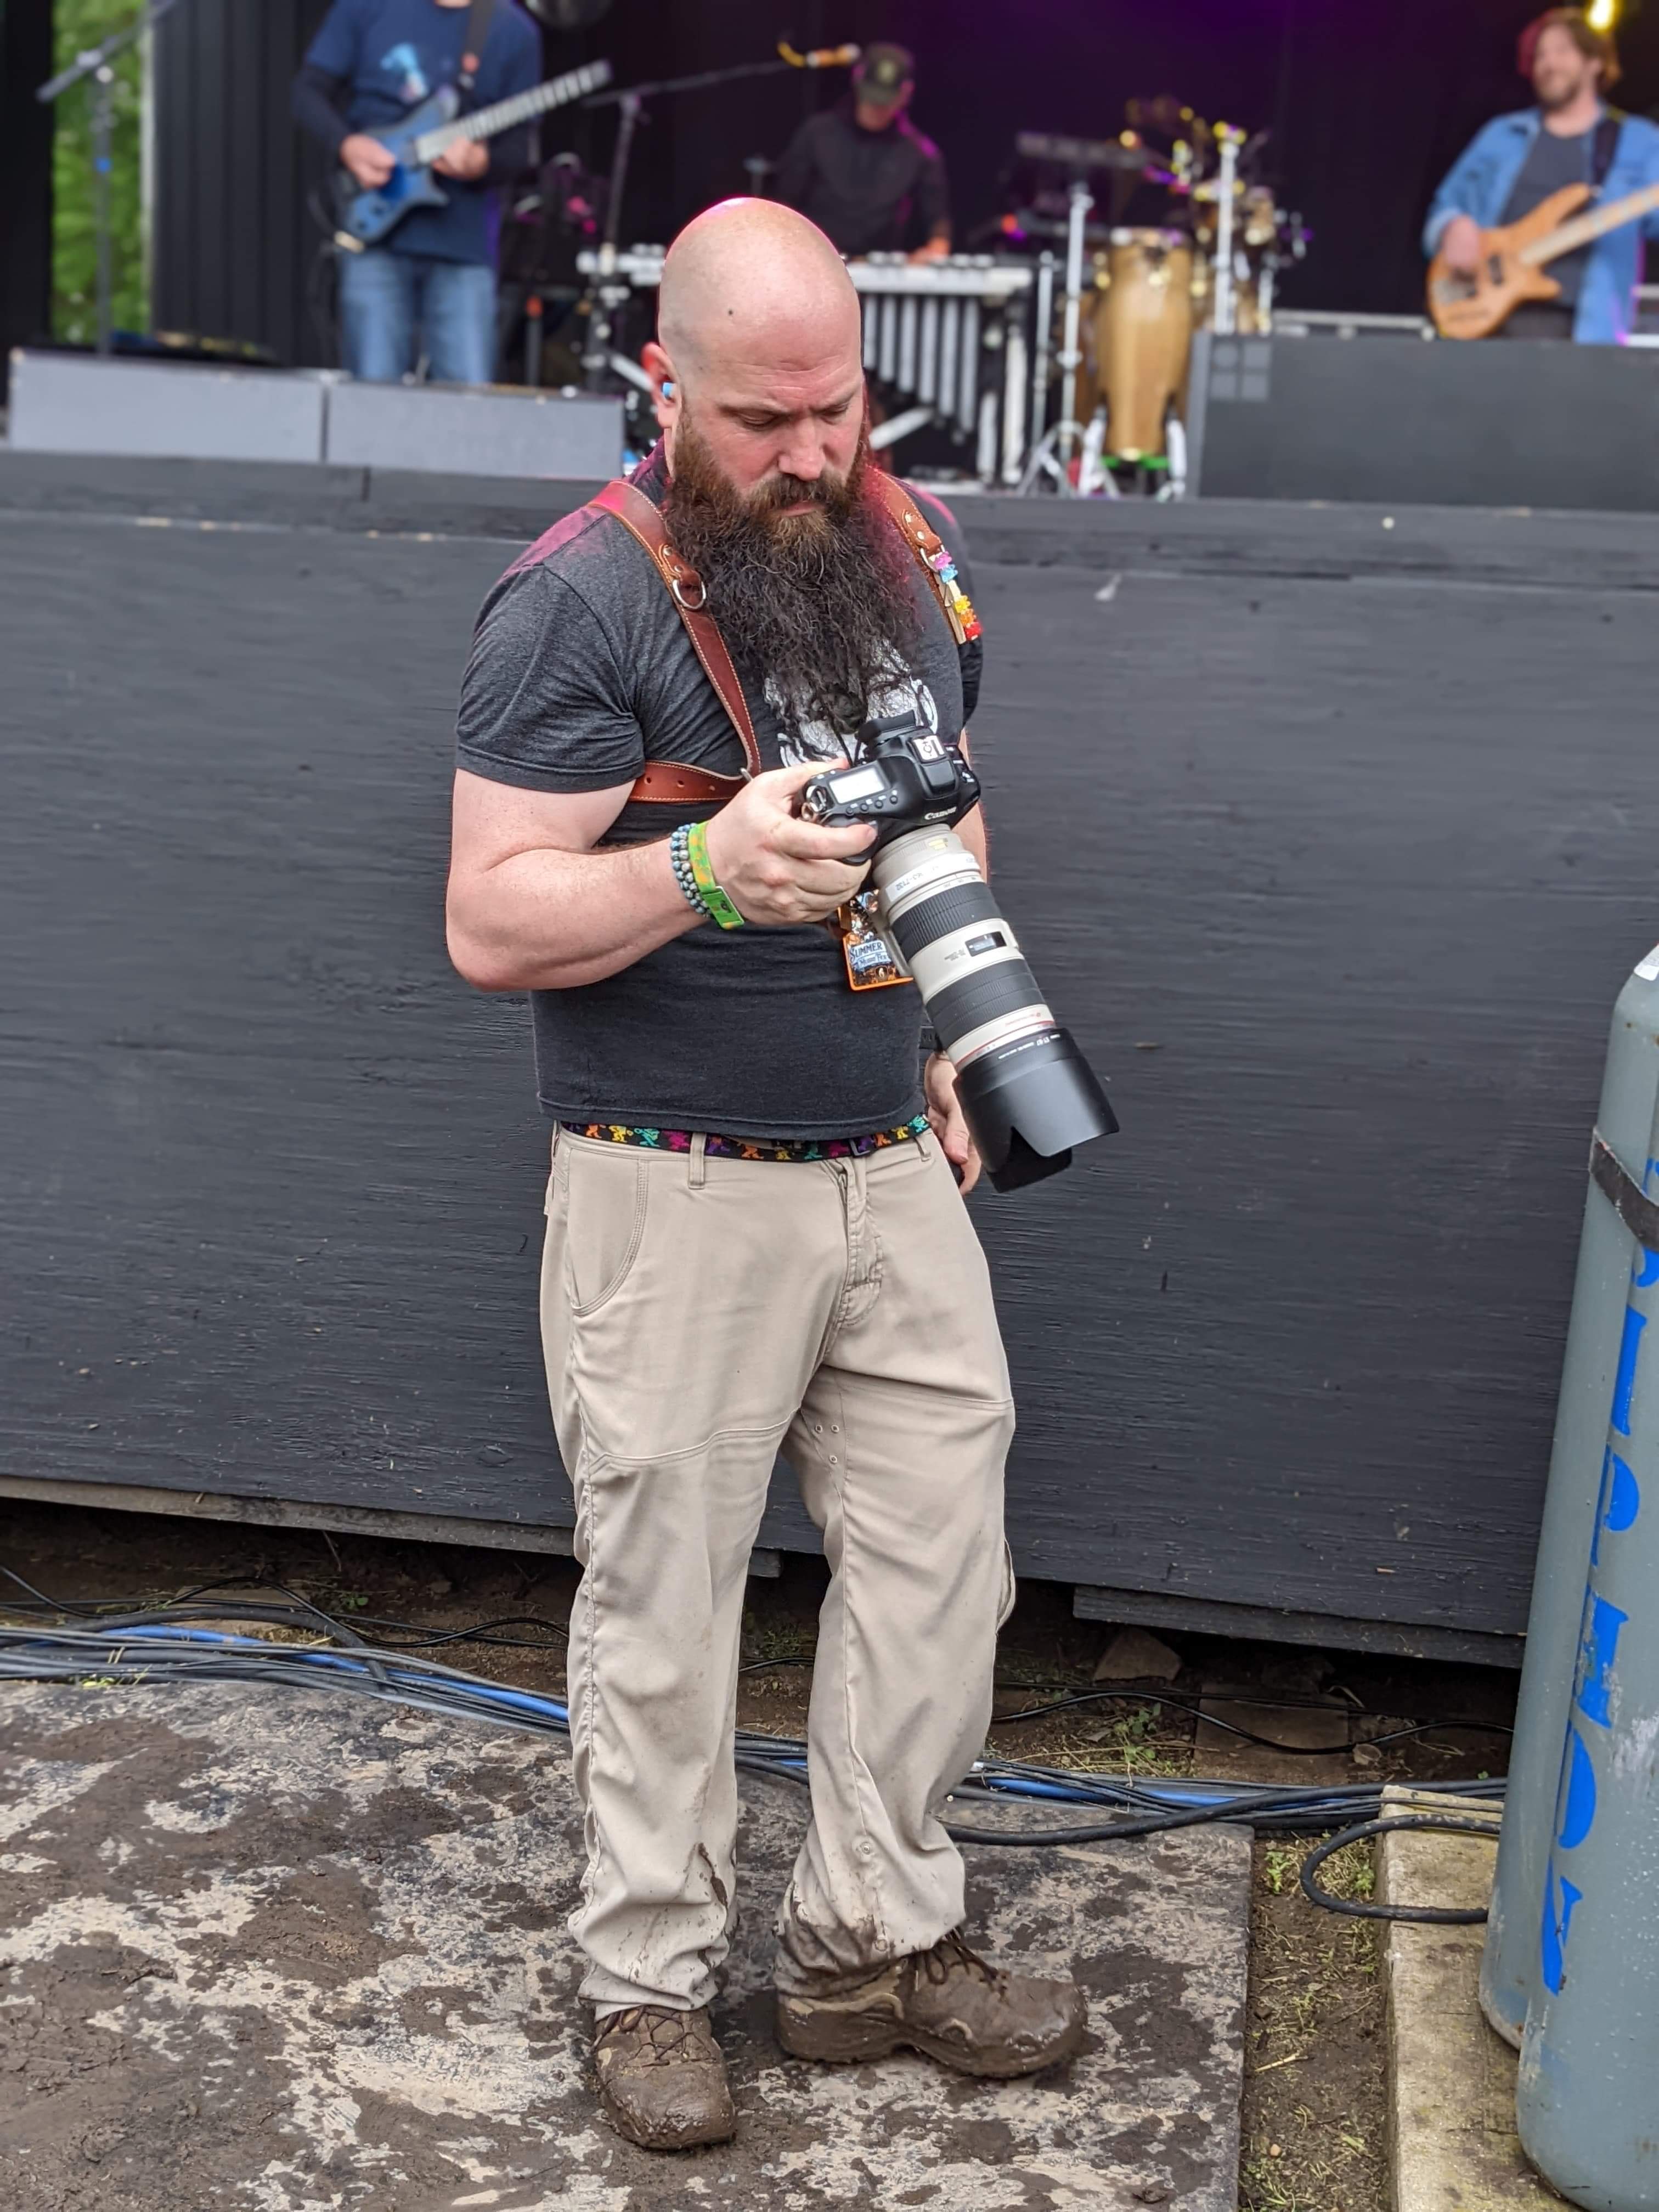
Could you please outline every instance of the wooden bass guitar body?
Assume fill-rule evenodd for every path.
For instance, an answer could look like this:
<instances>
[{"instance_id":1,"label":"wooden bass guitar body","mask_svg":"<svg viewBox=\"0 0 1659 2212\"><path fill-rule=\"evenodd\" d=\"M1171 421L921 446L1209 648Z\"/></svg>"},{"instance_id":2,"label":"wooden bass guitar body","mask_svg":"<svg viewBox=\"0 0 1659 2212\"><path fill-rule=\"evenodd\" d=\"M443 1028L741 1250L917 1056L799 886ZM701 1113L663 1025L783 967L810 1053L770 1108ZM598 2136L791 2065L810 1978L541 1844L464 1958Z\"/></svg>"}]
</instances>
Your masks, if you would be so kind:
<instances>
[{"instance_id":1,"label":"wooden bass guitar body","mask_svg":"<svg viewBox=\"0 0 1659 2212\"><path fill-rule=\"evenodd\" d=\"M1453 272L1440 252L1432 259L1428 277L1428 309L1440 337L1477 340L1498 331L1516 307L1528 301L1548 301L1559 297L1559 285L1542 267L1524 258L1524 252L1566 221L1591 198L1590 186L1583 183L1562 188L1516 223L1481 232L1480 259L1473 276Z\"/></svg>"}]
</instances>

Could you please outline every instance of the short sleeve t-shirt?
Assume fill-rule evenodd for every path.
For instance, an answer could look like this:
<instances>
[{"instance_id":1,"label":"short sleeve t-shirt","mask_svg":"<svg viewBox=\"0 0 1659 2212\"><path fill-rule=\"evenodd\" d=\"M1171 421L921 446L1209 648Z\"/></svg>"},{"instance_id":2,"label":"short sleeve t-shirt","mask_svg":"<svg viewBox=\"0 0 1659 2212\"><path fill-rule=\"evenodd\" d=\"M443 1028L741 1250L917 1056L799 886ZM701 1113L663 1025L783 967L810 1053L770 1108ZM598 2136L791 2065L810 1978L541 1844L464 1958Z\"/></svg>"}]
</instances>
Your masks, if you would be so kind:
<instances>
[{"instance_id":1,"label":"short sleeve t-shirt","mask_svg":"<svg viewBox=\"0 0 1659 2212\"><path fill-rule=\"evenodd\" d=\"M398 124L441 88L458 82L470 9L428 0L336 0L305 55L306 63L343 82L346 88L346 119L349 131L375 132ZM396 252L463 262L494 263L495 214L495 190L485 183L440 179L449 204L442 209L418 209L398 223L384 243ZM513 0L497 0L467 107L476 110L528 90L541 79L540 34Z\"/></svg>"},{"instance_id":2,"label":"short sleeve t-shirt","mask_svg":"<svg viewBox=\"0 0 1659 2212\"><path fill-rule=\"evenodd\" d=\"M1498 221L1503 226L1516 222L1565 185L1592 182L1595 131L1564 137L1540 127ZM1549 304L1565 308L1577 305L1591 248L1586 245L1550 263L1545 272L1560 286L1559 299Z\"/></svg>"},{"instance_id":3,"label":"short sleeve t-shirt","mask_svg":"<svg viewBox=\"0 0 1659 2212\"><path fill-rule=\"evenodd\" d=\"M719 929L708 924L680 936L619 973L589 985L531 994L539 1099L552 1118L753 1136L818 1139L894 1128L920 1110L921 1000L913 984L853 992L837 936L822 927ZM485 599L465 677L458 725L458 766L483 778L533 790L575 793L611 788L635 779L647 758L672 759L732 775L744 770L743 750L649 556L615 517L593 510L517 561ZM876 714L916 708L926 723L956 738L977 694L978 643L959 649L923 575L913 575L921 632L868 705ZM765 769L836 757L843 744L830 728L802 714L767 675L737 664ZM665 839L678 821L714 811L628 802L606 836L610 845ZM667 477L659 448L635 474L635 483L660 503ZM957 532L945 509L922 500L947 545Z\"/></svg>"}]
</instances>

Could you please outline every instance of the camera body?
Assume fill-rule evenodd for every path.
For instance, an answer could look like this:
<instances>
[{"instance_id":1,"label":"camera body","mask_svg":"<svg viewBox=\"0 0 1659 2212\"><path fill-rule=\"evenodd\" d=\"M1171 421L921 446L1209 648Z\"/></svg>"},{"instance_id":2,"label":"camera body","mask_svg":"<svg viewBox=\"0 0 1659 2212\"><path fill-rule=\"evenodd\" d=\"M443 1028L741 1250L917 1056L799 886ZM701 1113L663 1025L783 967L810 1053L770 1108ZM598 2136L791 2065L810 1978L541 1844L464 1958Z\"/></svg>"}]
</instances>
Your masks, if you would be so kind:
<instances>
[{"instance_id":1,"label":"camera body","mask_svg":"<svg viewBox=\"0 0 1659 2212\"><path fill-rule=\"evenodd\" d=\"M1042 1179L1066 1167L1075 1146L1116 1130L1117 1122L1100 1084L1068 1033L1056 1021L973 854L952 829L979 801L981 786L957 746L944 740L913 711L864 723L850 766L817 775L802 790L800 816L821 826L873 825L870 880L881 926L896 970L914 979L957 1077L957 1096L994 1188L1006 1192Z\"/></svg>"},{"instance_id":2,"label":"camera body","mask_svg":"<svg viewBox=\"0 0 1659 2212\"><path fill-rule=\"evenodd\" d=\"M802 791L801 817L823 828L870 824L878 831L873 852L912 830L957 823L979 803L981 785L957 748L931 731L913 709L902 714L866 721L860 731L853 765L816 776Z\"/></svg>"}]
</instances>

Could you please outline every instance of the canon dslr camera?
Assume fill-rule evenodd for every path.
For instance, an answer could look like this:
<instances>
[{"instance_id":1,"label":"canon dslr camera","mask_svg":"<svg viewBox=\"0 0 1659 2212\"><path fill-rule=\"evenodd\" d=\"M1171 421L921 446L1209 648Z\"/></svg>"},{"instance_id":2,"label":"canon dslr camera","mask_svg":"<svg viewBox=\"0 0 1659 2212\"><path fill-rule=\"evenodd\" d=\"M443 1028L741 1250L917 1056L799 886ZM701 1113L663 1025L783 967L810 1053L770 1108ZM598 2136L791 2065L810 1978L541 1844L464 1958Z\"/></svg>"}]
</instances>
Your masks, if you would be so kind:
<instances>
[{"instance_id":1,"label":"canon dslr camera","mask_svg":"<svg viewBox=\"0 0 1659 2212\"><path fill-rule=\"evenodd\" d=\"M804 787L801 816L824 827L870 823L878 831L870 864L882 932L901 970L915 978L941 1045L957 1070L958 1096L993 1185L1006 1192L1064 1169L1075 1146L1118 1128L1105 1092L1068 1033L1056 1023L974 858L951 828L980 801L980 781L962 755L911 711L864 724L850 765L818 775Z\"/></svg>"}]
</instances>

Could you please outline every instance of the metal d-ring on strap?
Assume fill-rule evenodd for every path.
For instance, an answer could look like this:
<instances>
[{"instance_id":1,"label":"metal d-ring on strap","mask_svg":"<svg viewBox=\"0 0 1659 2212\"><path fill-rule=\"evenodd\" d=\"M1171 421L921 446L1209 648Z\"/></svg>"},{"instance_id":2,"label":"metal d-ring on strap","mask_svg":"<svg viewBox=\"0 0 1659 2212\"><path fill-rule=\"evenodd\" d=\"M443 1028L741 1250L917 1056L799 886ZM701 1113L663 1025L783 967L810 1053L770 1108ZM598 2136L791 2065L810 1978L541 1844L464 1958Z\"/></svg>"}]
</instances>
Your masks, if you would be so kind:
<instances>
[{"instance_id":1,"label":"metal d-ring on strap","mask_svg":"<svg viewBox=\"0 0 1659 2212\"><path fill-rule=\"evenodd\" d=\"M1648 1197L1597 1129L1593 1133L1589 1166L1589 1175L1639 1243L1646 1249L1659 1252L1659 1203Z\"/></svg>"}]
</instances>

